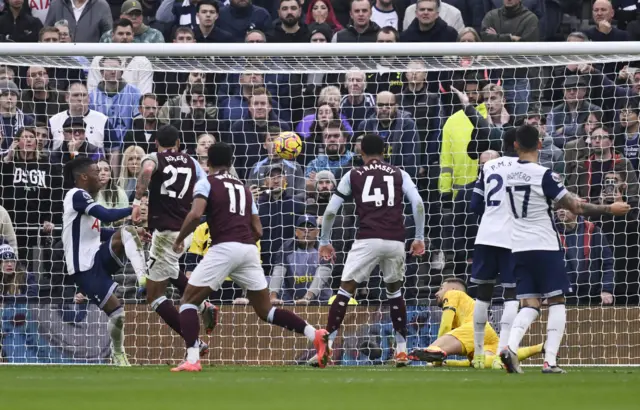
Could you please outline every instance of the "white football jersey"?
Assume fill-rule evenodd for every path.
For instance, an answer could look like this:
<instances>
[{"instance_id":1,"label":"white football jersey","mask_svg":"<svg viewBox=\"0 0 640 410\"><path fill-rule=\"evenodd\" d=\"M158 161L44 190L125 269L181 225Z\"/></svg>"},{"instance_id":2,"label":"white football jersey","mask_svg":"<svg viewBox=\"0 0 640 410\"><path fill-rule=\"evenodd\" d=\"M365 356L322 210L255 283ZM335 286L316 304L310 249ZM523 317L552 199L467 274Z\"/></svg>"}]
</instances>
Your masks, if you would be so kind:
<instances>
[{"instance_id":1,"label":"white football jersey","mask_svg":"<svg viewBox=\"0 0 640 410\"><path fill-rule=\"evenodd\" d=\"M64 199L63 222L63 227L62 238L65 256L67 270L68 274L73 274L86 271L93 267L95 254L97 253L101 244L100 235L100 221L96 218L88 214L89 210L97 204L88 192L82 189L77 188L73 188L66 195Z\"/></svg>"},{"instance_id":2,"label":"white football jersey","mask_svg":"<svg viewBox=\"0 0 640 410\"><path fill-rule=\"evenodd\" d=\"M509 209L510 205L506 192L506 185L507 175L517 161L516 157L502 157L488 161L485 163L474 188L474 193L482 196L485 204L485 208L478 231L475 242L477 244L487 245L511 249L512 216Z\"/></svg>"},{"instance_id":3,"label":"white football jersey","mask_svg":"<svg viewBox=\"0 0 640 410\"><path fill-rule=\"evenodd\" d=\"M517 252L539 250L557 251L563 249L555 226L553 212L553 202L559 200L568 193L562 182L562 178L557 174L539 164L526 161L517 160L509 171L506 178L507 193L513 218L512 241L512 252Z\"/></svg>"}]
</instances>

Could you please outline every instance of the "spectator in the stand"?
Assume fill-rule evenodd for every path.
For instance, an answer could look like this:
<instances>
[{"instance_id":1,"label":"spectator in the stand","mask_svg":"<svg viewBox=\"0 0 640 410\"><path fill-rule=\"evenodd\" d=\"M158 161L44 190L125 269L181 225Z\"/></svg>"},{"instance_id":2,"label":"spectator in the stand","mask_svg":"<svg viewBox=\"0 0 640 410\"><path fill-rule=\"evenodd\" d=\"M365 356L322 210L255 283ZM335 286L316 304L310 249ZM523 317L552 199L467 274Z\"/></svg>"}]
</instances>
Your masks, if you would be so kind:
<instances>
[{"instance_id":1,"label":"spectator in the stand","mask_svg":"<svg viewBox=\"0 0 640 410\"><path fill-rule=\"evenodd\" d=\"M121 7L120 19L131 21L133 31L132 42L137 43L164 43L165 41L161 32L144 24L142 13L143 15L142 3L138 0L126 0ZM100 39L100 42L105 43L115 42L115 36L109 31L103 34Z\"/></svg>"},{"instance_id":2,"label":"spectator in the stand","mask_svg":"<svg viewBox=\"0 0 640 410\"><path fill-rule=\"evenodd\" d=\"M627 159L631 162L633 167L636 171L640 170L639 164L640 154L640 107L637 100L632 100L636 104L629 104L622 108L619 113L619 121L615 143L615 148L622 152Z\"/></svg>"},{"instance_id":3,"label":"spectator in the stand","mask_svg":"<svg viewBox=\"0 0 640 410\"><path fill-rule=\"evenodd\" d=\"M156 152L157 148L155 142L157 131L160 125L158 118L158 109L157 96L154 94L145 94L140 98L139 109L139 115L134 118L132 128L127 134L124 141L123 149L127 149L129 146L134 145L140 146L146 154Z\"/></svg>"},{"instance_id":4,"label":"spectator in the stand","mask_svg":"<svg viewBox=\"0 0 640 410\"><path fill-rule=\"evenodd\" d=\"M579 304L600 304L609 305L613 303L614 277L614 263L612 250L601 230L597 225L564 209L556 210L557 226L560 233L560 239L564 248L565 262L572 287L568 296L570 301L574 296Z\"/></svg>"},{"instance_id":5,"label":"spectator in the stand","mask_svg":"<svg viewBox=\"0 0 640 410\"><path fill-rule=\"evenodd\" d=\"M482 30L480 34L483 41L488 42L526 42L539 41L539 21L535 14L522 5L520 0L504 0L503 7L489 11L485 16L482 22ZM525 115L528 110L531 88L529 79L536 76L536 71L532 69L506 69L502 71L503 86L510 114L518 116Z\"/></svg>"},{"instance_id":6,"label":"spectator in the stand","mask_svg":"<svg viewBox=\"0 0 640 410\"><path fill-rule=\"evenodd\" d=\"M265 180L264 185L253 191L263 229L263 234L261 240L261 258L266 276L271 272L272 265L277 257L277 252L281 247L283 242L292 239L294 235L294 226L296 215L301 215L303 208L303 204L297 203L285 188L286 178L281 165L276 164L272 166Z\"/></svg>"},{"instance_id":7,"label":"spectator in the stand","mask_svg":"<svg viewBox=\"0 0 640 410\"><path fill-rule=\"evenodd\" d=\"M0 81L14 81L15 77L15 72L11 67L5 66L0 66Z\"/></svg>"},{"instance_id":8,"label":"spectator in the stand","mask_svg":"<svg viewBox=\"0 0 640 410\"><path fill-rule=\"evenodd\" d=\"M86 138L89 143L98 148L103 148L105 135L107 128L108 117L102 113L89 108L89 96L86 86L78 82L70 85L68 90L65 94L65 100L68 105L68 109L57 114L51 117L49 121L49 128L52 138L52 150L58 150L65 139L63 131L63 125L69 117L79 117L84 121Z\"/></svg>"},{"instance_id":9,"label":"spectator in the stand","mask_svg":"<svg viewBox=\"0 0 640 410\"><path fill-rule=\"evenodd\" d=\"M426 153L426 157L419 162L425 164L432 164L437 161L437 157L439 153L440 130L441 118L441 107L439 97L436 93L429 93L426 82L426 66L422 61L412 60L407 64L407 72L404 74L406 79L405 85L400 94L400 100L398 104L399 109L411 114L416 123L416 128L420 137L421 146L418 152L422 153Z\"/></svg>"},{"instance_id":10,"label":"spectator in the stand","mask_svg":"<svg viewBox=\"0 0 640 410\"><path fill-rule=\"evenodd\" d=\"M418 0L416 3L416 19L400 34L400 42L457 42L458 33L456 29L448 25L439 15L441 0Z\"/></svg>"},{"instance_id":11,"label":"spectator in the stand","mask_svg":"<svg viewBox=\"0 0 640 410\"><path fill-rule=\"evenodd\" d=\"M376 100L376 108L375 113L360 124L359 131L377 134L385 140L386 146L385 159L391 164L400 167L412 177L417 176L417 166L420 153L418 149L419 145L419 140L416 128L416 124L409 113L398 109L396 97L392 92L384 91L378 94Z\"/></svg>"},{"instance_id":12,"label":"spectator in the stand","mask_svg":"<svg viewBox=\"0 0 640 410\"><path fill-rule=\"evenodd\" d=\"M600 107L593 105L585 98L587 83L583 77L577 76L570 76L565 79L564 84L564 102L554 107L547 117L547 133L554 138L555 145L561 148L568 142L576 138L579 127L586 122L590 112L601 111Z\"/></svg>"},{"instance_id":13,"label":"spectator in the stand","mask_svg":"<svg viewBox=\"0 0 640 410\"><path fill-rule=\"evenodd\" d=\"M556 146L555 145L552 137L547 134L546 129L546 118L537 110L530 110L525 118L522 119L524 124L535 126L539 130L542 146L539 152L539 164L554 171L560 175L564 175L565 169L564 151Z\"/></svg>"},{"instance_id":14,"label":"spectator in the stand","mask_svg":"<svg viewBox=\"0 0 640 410\"><path fill-rule=\"evenodd\" d=\"M5 12L0 15L0 35L1 41L14 42L37 42L39 33L43 26L42 22L36 17L32 16L27 5L25 5L26 0L5 0Z\"/></svg>"},{"instance_id":15,"label":"spectator in the stand","mask_svg":"<svg viewBox=\"0 0 640 410\"><path fill-rule=\"evenodd\" d=\"M34 274L25 272L23 267L18 262L18 258L13 247L3 241L0 244L0 295L5 296L33 295L37 295L37 279ZM11 335L5 335L7 336L3 341L6 346L2 349L14 347L18 347L17 342L11 340ZM10 357L15 355L7 354ZM5 352L3 350L3 357Z\"/></svg>"},{"instance_id":16,"label":"spectator in the stand","mask_svg":"<svg viewBox=\"0 0 640 410\"><path fill-rule=\"evenodd\" d=\"M233 36L235 42L242 42L248 30L257 29L265 33L271 32L273 28L273 20L269 12L265 9L261 7L253 5L251 0L230 0L230 2L220 10L220 15L218 25L219 28L228 32Z\"/></svg>"},{"instance_id":17,"label":"spectator in the stand","mask_svg":"<svg viewBox=\"0 0 640 410\"><path fill-rule=\"evenodd\" d=\"M116 179L114 178L110 164L105 160L98 160L99 174L99 179L101 188L96 198L96 202L108 209L125 208L129 207L129 200L125 191L121 187L116 184ZM117 226L124 222L122 219L119 223L112 224L112 226Z\"/></svg>"},{"instance_id":18,"label":"spectator in the stand","mask_svg":"<svg viewBox=\"0 0 640 410\"><path fill-rule=\"evenodd\" d=\"M587 160L590 154L590 135L592 131L602 123L603 115L603 111L595 111L590 113L585 123L579 127L577 134L577 138L567 143L563 149L564 155L565 169L564 174L568 175L576 172L576 169L582 162Z\"/></svg>"},{"instance_id":19,"label":"spectator in the stand","mask_svg":"<svg viewBox=\"0 0 640 410\"><path fill-rule=\"evenodd\" d=\"M189 72L186 78L184 91L181 94L169 97L167 101L160 110L158 115L159 119L162 124L169 124L173 121L175 121L180 118L183 114L190 115L190 107L187 101L187 94L189 93L190 87L194 84L199 84L204 86L206 75L204 72L199 71ZM209 113L213 115L214 111Z\"/></svg>"},{"instance_id":20,"label":"spectator in the stand","mask_svg":"<svg viewBox=\"0 0 640 410\"><path fill-rule=\"evenodd\" d=\"M120 62L117 78L130 86L134 87L141 93L151 93L153 90L153 68L151 63L147 57L139 56L129 58L110 57L107 59ZM133 26L130 20L124 19L115 21L113 30L110 33L113 43L131 43L133 39ZM92 61L87 80L87 86L90 93L93 93L101 81L105 80L102 75L104 66L100 65L108 58L97 56Z\"/></svg>"},{"instance_id":21,"label":"spectator in the stand","mask_svg":"<svg viewBox=\"0 0 640 410\"><path fill-rule=\"evenodd\" d=\"M123 189L130 203L132 201L135 194L136 183L138 174L139 174L141 162L145 155L145 152L139 146L131 146L124 151L122 159L120 176L119 176L117 184L121 189Z\"/></svg>"},{"instance_id":22,"label":"spectator in the stand","mask_svg":"<svg viewBox=\"0 0 640 410\"><path fill-rule=\"evenodd\" d=\"M193 26L192 29L197 43L229 43L234 42L233 36L228 32L216 26L220 11L220 4L215 0L200 0L197 5L197 14L198 24Z\"/></svg>"},{"instance_id":23,"label":"spectator in the stand","mask_svg":"<svg viewBox=\"0 0 640 410\"><path fill-rule=\"evenodd\" d=\"M540 39L542 41L546 40L545 34L547 33L546 26L546 9L545 4L548 0L520 0L521 4L526 8L535 14L537 18L539 23L539 27ZM491 10L496 9L500 9L504 4L504 0L484 0L485 4L485 13ZM557 24L554 21L553 24ZM557 22L558 25L561 22Z\"/></svg>"},{"instance_id":24,"label":"spectator in the stand","mask_svg":"<svg viewBox=\"0 0 640 410\"><path fill-rule=\"evenodd\" d=\"M183 113L176 119L172 119L172 124L182 132L182 143L188 153L193 154L196 148L197 136L203 133L211 133L217 136L218 128L217 109L209 100L205 92L203 84L195 83L189 87L186 96L186 101L189 106L189 114Z\"/></svg>"},{"instance_id":25,"label":"spectator in the stand","mask_svg":"<svg viewBox=\"0 0 640 410\"><path fill-rule=\"evenodd\" d=\"M486 110L486 114L478 111L475 107L471 105L469 97L452 86L451 89L458 97L463 107L464 113L473 125L473 129L467 149L469 157L473 159L477 159L480 153L489 150L500 152L502 151L504 133L513 127L513 117L506 111L504 93L502 87L496 84L488 84L482 90L481 96Z\"/></svg>"},{"instance_id":26,"label":"spectator in the stand","mask_svg":"<svg viewBox=\"0 0 640 410\"><path fill-rule=\"evenodd\" d=\"M350 15L351 19L350 24L343 29L337 32L333 37L332 42L375 42L377 38L377 34L380 28L376 23L371 20L372 12L372 7L368 0L351 0L350 5Z\"/></svg>"},{"instance_id":27,"label":"spectator in the stand","mask_svg":"<svg viewBox=\"0 0 640 410\"><path fill-rule=\"evenodd\" d=\"M463 110L459 110L447 119L442 130L442 138L440 154L440 174L438 184L440 193L451 200L456 191L460 189L477 178L477 159L469 158L467 147L474 129L473 125ZM487 116L487 108L482 102L479 90L486 84L476 76L465 77L465 93L468 97L470 104L476 106L475 109L483 116Z\"/></svg>"},{"instance_id":28,"label":"spectator in the stand","mask_svg":"<svg viewBox=\"0 0 640 410\"><path fill-rule=\"evenodd\" d=\"M198 162L202 167L205 173L209 174L208 159L208 148L212 145L216 143L216 139L214 135L204 133L197 136L197 143L195 151L195 156ZM232 165L229 169L229 174L239 177L234 167Z\"/></svg>"},{"instance_id":29,"label":"spectator in the stand","mask_svg":"<svg viewBox=\"0 0 640 410\"><path fill-rule=\"evenodd\" d=\"M253 166L259 161L261 143L264 139L264 135L268 132L268 127L276 127L283 131L289 131L291 126L280 120L273 111L271 105L272 98L269 92L263 88L257 88L253 90L253 95L249 98L248 117L240 119L233 123L228 137L230 142L234 144L235 148L234 156L235 160L234 166L240 173L241 179L247 179Z\"/></svg>"},{"instance_id":30,"label":"spectator in the stand","mask_svg":"<svg viewBox=\"0 0 640 410\"><path fill-rule=\"evenodd\" d=\"M373 3L371 21L375 22L380 28L391 27L398 31L403 31L403 24L405 17L405 10L406 6L404 4L400 5L400 3L393 0L376 0Z\"/></svg>"},{"instance_id":31,"label":"spectator in the stand","mask_svg":"<svg viewBox=\"0 0 640 410\"><path fill-rule=\"evenodd\" d=\"M4 207L0 205L0 239L6 241L9 245L15 249L18 245L14 228L11 218L8 212Z\"/></svg>"},{"instance_id":32,"label":"spectator in the stand","mask_svg":"<svg viewBox=\"0 0 640 410\"><path fill-rule=\"evenodd\" d=\"M255 30L251 30L247 32L244 42L247 43L266 43L267 41L266 35L261 31L256 29Z\"/></svg>"},{"instance_id":33,"label":"spectator in the stand","mask_svg":"<svg viewBox=\"0 0 640 410\"><path fill-rule=\"evenodd\" d=\"M613 145L613 133L604 126L598 125L592 131L589 139L592 155L576 167L575 172L566 176L566 184L568 189L591 202L598 202L605 185L605 175L610 172L614 172L620 176L622 182L626 187L626 197L637 203L639 190L637 172L630 161L621 154L615 151Z\"/></svg>"},{"instance_id":34,"label":"spectator in the stand","mask_svg":"<svg viewBox=\"0 0 640 410\"><path fill-rule=\"evenodd\" d=\"M21 254L21 258L27 258L22 252L37 245L37 234L29 228L39 226L45 234L49 234L53 231L54 225L61 222L62 182L62 171L59 165L49 163L38 151L36 135L34 127L24 127L17 132L14 143L0 165L1 184L0 193L2 204L10 214L16 229L18 244Z\"/></svg>"},{"instance_id":35,"label":"spectator in the stand","mask_svg":"<svg viewBox=\"0 0 640 410\"><path fill-rule=\"evenodd\" d=\"M308 26L302 22L301 17L302 9L297 0L280 0L280 4L278 10L279 21L275 22L275 27L272 35L267 39L271 43L305 43L309 42L310 36L310 31Z\"/></svg>"},{"instance_id":36,"label":"spectator in the stand","mask_svg":"<svg viewBox=\"0 0 640 410\"><path fill-rule=\"evenodd\" d=\"M344 84L348 93L342 97L340 104L340 111L349 121L353 129L357 129L362 122L374 112L375 104L375 97L371 94L366 92L367 85L366 74L362 71L358 69L352 69L345 74Z\"/></svg>"},{"instance_id":37,"label":"spectator in the stand","mask_svg":"<svg viewBox=\"0 0 640 410\"><path fill-rule=\"evenodd\" d=\"M307 165L305 172L307 190L313 190L316 182L316 174L323 170L330 170L338 179L342 176L350 166L353 158L353 154L348 148L347 140L348 134L343 129L340 121L333 120L328 124L323 133L324 154L318 156Z\"/></svg>"},{"instance_id":38,"label":"spectator in the stand","mask_svg":"<svg viewBox=\"0 0 640 410\"><path fill-rule=\"evenodd\" d=\"M59 43L61 38L60 31L55 27L43 27L39 32L38 38L38 42L45 43Z\"/></svg>"},{"instance_id":39,"label":"spectator in the stand","mask_svg":"<svg viewBox=\"0 0 640 410\"><path fill-rule=\"evenodd\" d=\"M33 116L36 123L46 123L50 117L68 108L63 95L49 85L49 76L45 68L41 66L33 65L28 68L26 74L26 83L29 88L23 90L18 104L20 109L26 114Z\"/></svg>"},{"instance_id":40,"label":"spectator in the stand","mask_svg":"<svg viewBox=\"0 0 640 410\"><path fill-rule=\"evenodd\" d=\"M164 26L163 30L166 34L170 34L172 30L175 26L182 27L192 27L198 24L197 11L198 0L190 0L186 1L178 0L162 0L162 2L158 8L155 17L157 22Z\"/></svg>"},{"instance_id":41,"label":"spectator in the stand","mask_svg":"<svg viewBox=\"0 0 640 410\"><path fill-rule=\"evenodd\" d=\"M26 126L30 126L34 125L34 118L30 115L26 115L23 111L18 108L17 101L20 95L20 91L14 82L10 81L0 81L0 135L3 139L0 143L0 154L4 154L13 143L13 138L17 131Z\"/></svg>"},{"instance_id":42,"label":"spectator in the stand","mask_svg":"<svg viewBox=\"0 0 640 410\"><path fill-rule=\"evenodd\" d=\"M51 3L45 22L45 26L53 26L57 21L64 20L68 21L71 36L76 43L97 43L103 34L112 28L113 20L109 4L106 0L56 0Z\"/></svg>"},{"instance_id":43,"label":"spectator in the stand","mask_svg":"<svg viewBox=\"0 0 640 410\"><path fill-rule=\"evenodd\" d=\"M284 160L275 153L273 142L279 135L283 131L278 127L270 126L267 132L263 133L261 136L263 142L262 146L266 155L253 166L247 174L247 182L251 189L255 189L260 187L265 186L265 179L269 173L273 165L277 165L281 166L286 178L286 188L291 195L295 195L304 190L305 186L304 172L302 166L294 161Z\"/></svg>"},{"instance_id":44,"label":"spectator in the stand","mask_svg":"<svg viewBox=\"0 0 640 410\"><path fill-rule=\"evenodd\" d=\"M375 95L383 91L389 91L395 94L400 94L403 84L403 73L397 70L398 66L403 64L401 60L394 56L381 56L376 58L376 68L367 73L367 87L366 91ZM382 27L378 33L376 43L397 43L399 40L399 33L394 27Z\"/></svg>"},{"instance_id":45,"label":"spectator in the stand","mask_svg":"<svg viewBox=\"0 0 640 410\"><path fill-rule=\"evenodd\" d=\"M55 23L53 27L57 29L59 33L59 42L64 43L71 43L72 39L70 34L69 25L68 21L64 20L60 20Z\"/></svg>"},{"instance_id":46,"label":"spectator in the stand","mask_svg":"<svg viewBox=\"0 0 640 410\"><path fill-rule=\"evenodd\" d=\"M459 32L466 26L462 16L461 11L454 6L443 1L441 1L439 7L439 16L445 23ZM403 24L405 31L416 18L416 13L417 3L411 5L406 9Z\"/></svg>"},{"instance_id":47,"label":"spectator in the stand","mask_svg":"<svg viewBox=\"0 0 640 410\"><path fill-rule=\"evenodd\" d=\"M331 1L327 0L311 0L308 4L305 20L306 25L311 25L312 23L323 24L327 24L331 28L332 32L336 32L342 30L342 26L336 17ZM331 39L328 39L329 42Z\"/></svg>"},{"instance_id":48,"label":"spectator in the stand","mask_svg":"<svg viewBox=\"0 0 640 410\"><path fill-rule=\"evenodd\" d=\"M91 108L108 116L108 123L104 143L105 153L109 156L116 175L119 175L119 161L125 136L132 129L133 118L139 114L138 110L141 94L137 87L127 83L123 77L122 66L122 60L116 57L103 57L100 64L103 81L99 83L97 88L90 92L89 99Z\"/></svg>"},{"instance_id":49,"label":"spectator in the stand","mask_svg":"<svg viewBox=\"0 0 640 410\"><path fill-rule=\"evenodd\" d=\"M446 3L456 8L461 14L464 22L464 26L468 27L472 27L476 30L480 32L482 20L486 12L484 1L470 0L446 0ZM441 13L442 15L442 8Z\"/></svg>"},{"instance_id":50,"label":"spectator in the stand","mask_svg":"<svg viewBox=\"0 0 640 410\"><path fill-rule=\"evenodd\" d=\"M50 162L53 164L65 164L79 156L85 156L91 158L96 161L105 157L103 148L95 146L87 140L85 128L92 128L87 122L85 117L67 117L61 128L63 136L63 140L57 148L50 153Z\"/></svg>"},{"instance_id":51,"label":"spectator in the stand","mask_svg":"<svg viewBox=\"0 0 640 410\"><path fill-rule=\"evenodd\" d=\"M38 148L43 156L48 156L51 148L51 144L49 132L48 128L46 123L36 123L35 129Z\"/></svg>"},{"instance_id":52,"label":"spectator in the stand","mask_svg":"<svg viewBox=\"0 0 640 410\"><path fill-rule=\"evenodd\" d=\"M595 41L631 41L630 33L613 26L612 22L614 18L614 10L610 0L596 0L592 6L592 17L595 25L584 31L590 40Z\"/></svg>"},{"instance_id":53,"label":"spectator in the stand","mask_svg":"<svg viewBox=\"0 0 640 410\"><path fill-rule=\"evenodd\" d=\"M270 297L272 304L277 305L285 303L294 303L300 305L306 305L313 301L325 302L332 296L331 285L331 275L332 269L331 262L320 258L318 251L318 239L319 231L316 217L309 215L302 215L296 220L295 239L284 242L273 263L273 268L270 283Z\"/></svg>"}]
</instances>

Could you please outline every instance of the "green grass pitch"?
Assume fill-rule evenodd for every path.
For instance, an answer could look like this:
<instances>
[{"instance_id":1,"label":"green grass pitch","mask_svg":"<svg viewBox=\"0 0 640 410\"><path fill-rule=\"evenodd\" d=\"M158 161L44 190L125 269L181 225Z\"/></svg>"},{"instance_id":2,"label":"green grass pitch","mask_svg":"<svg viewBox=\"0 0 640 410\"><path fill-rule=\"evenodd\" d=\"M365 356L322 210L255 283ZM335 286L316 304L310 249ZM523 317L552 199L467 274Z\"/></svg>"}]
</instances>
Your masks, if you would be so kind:
<instances>
[{"instance_id":1,"label":"green grass pitch","mask_svg":"<svg viewBox=\"0 0 640 410\"><path fill-rule=\"evenodd\" d=\"M527 368L525 375L508 375L500 371L464 369L444 369L368 367L316 369L297 367L208 367L198 374L172 374L166 366L119 368L100 366L90 367L0 366L0 410L56 410L183 409L224 410L230 409L283 410L310 410L315 409L358 410L377 409L496 410L500 409L519 410L536 409L607 410L640 409L640 400L637 393L640 385L640 368L568 368L567 375L542 375L539 368Z\"/></svg>"}]
</instances>

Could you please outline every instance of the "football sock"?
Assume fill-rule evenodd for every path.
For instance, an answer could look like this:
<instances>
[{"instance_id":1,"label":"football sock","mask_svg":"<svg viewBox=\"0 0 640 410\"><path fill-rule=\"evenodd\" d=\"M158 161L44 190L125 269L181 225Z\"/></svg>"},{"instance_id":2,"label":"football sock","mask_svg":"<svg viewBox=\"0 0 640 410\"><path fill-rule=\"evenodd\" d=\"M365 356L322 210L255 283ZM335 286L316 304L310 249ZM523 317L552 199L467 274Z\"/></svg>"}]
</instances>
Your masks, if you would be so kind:
<instances>
[{"instance_id":1,"label":"football sock","mask_svg":"<svg viewBox=\"0 0 640 410\"><path fill-rule=\"evenodd\" d=\"M161 296L161 297L152 302L151 306L165 322L168 326L172 328L176 333L182 336L180 324L180 315L176 309L171 301L166 298L166 296Z\"/></svg>"},{"instance_id":2,"label":"football sock","mask_svg":"<svg viewBox=\"0 0 640 410\"><path fill-rule=\"evenodd\" d=\"M178 278L170 278L169 280L172 285L179 291L180 295L183 295L188 283L188 279L184 273L185 272L179 272ZM198 306L198 312L201 313L204 311L206 305L204 301Z\"/></svg>"},{"instance_id":3,"label":"football sock","mask_svg":"<svg viewBox=\"0 0 640 410\"><path fill-rule=\"evenodd\" d=\"M125 315L124 311L122 307L118 307L117 309L109 314L108 325L108 329L110 336L112 344L113 351L116 353L123 353L124 333L124 319Z\"/></svg>"},{"instance_id":4,"label":"football sock","mask_svg":"<svg viewBox=\"0 0 640 410\"><path fill-rule=\"evenodd\" d=\"M485 330L486 324L488 320L488 310L491 303L483 300L476 299L475 302L473 314L474 330L474 350L475 354L480 355L484 355L484 346Z\"/></svg>"},{"instance_id":5,"label":"football sock","mask_svg":"<svg viewBox=\"0 0 640 410\"><path fill-rule=\"evenodd\" d=\"M523 307L517 314L512 326L508 342L509 349L513 352L517 352L521 341L532 322L535 321L539 314L539 309L528 307Z\"/></svg>"},{"instance_id":6,"label":"football sock","mask_svg":"<svg viewBox=\"0 0 640 410\"><path fill-rule=\"evenodd\" d=\"M549 311L547 327L547 338L545 348L545 357L544 361L548 363L551 366L556 366L556 361L557 355L564 333L566 322L566 309L564 304L549 305Z\"/></svg>"},{"instance_id":7,"label":"football sock","mask_svg":"<svg viewBox=\"0 0 640 410\"><path fill-rule=\"evenodd\" d=\"M335 340L337 336L337 332L338 331L334 332L329 335L328 346L329 349L333 349L333 345Z\"/></svg>"},{"instance_id":8,"label":"football sock","mask_svg":"<svg viewBox=\"0 0 640 410\"><path fill-rule=\"evenodd\" d=\"M198 341L199 327L199 323L197 310L197 306L190 304L184 304L180 306L180 318L181 332L187 348L187 361L191 363L196 363L199 359L199 346Z\"/></svg>"},{"instance_id":9,"label":"football sock","mask_svg":"<svg viewBox=\"0 0 640 410\"><path fill-rule=\"evenodd\" d=\"M519 305L519 301L515 300L506 300L503 307L503 311L500 323L499 345L499 353L507 347L512 326L515 319L518 313Z\"/></svg>"},{"instance_id":10,"label":"football sock","mask_svg":"<svg viewBox=\"0 0 640 410\"><path fill-rule=\"evenodd\" d=\"M338 331L340 328L345 316L349 302L352 297L350 293L340 288L330 308L327 321L327 325L326 329L330 334Z\"/></svg>"},{"instance_id":11,"label":"football sock","mask_svg":"<svg viewBox=\"0 0 640 410\"><path fill-rule=\"evenodd\" d=\"M314 341L315 337L315 328L306 322L294 313L288 310L272 307L268 315L267 320L268 322L294 332L305 335L310 341Z\"/></svg>"},{"instance_id":12,"label":"football sock","mask_svg":"<svg viewBox=\"0 0 640 410\"><path fill-rule=\"evenodd\" d=\"M517 353L519 360L524 360L530 357L540 353L542 352L544 345L545 344L541 343L536 345L524 347L518 349Z\"/></svg>"},{"instance_id":13,"label":"football sock","mask_svg":"<svg viewBox=\"0 0 640 410\"><path fill-rule=\"evenodd\" d=\"M126 226L121 229L121 239L124 249L127 258L131 264L139 281L147 275L147 267L143 244L137 233L135 228L131 226Z\"/></svg>"},{"instance_id":14,"label":"football sock","mask_svg":"<svg viewBox=\"0 0 640 410\"><path fill-rule=\"evenodd\" d=\"M405 301L401 294L400 289L398 291L387 295L390 305L390 315L395 332L396 348L396 353L407 352L407 336L408 334L406 320L407 322L407 313Z\"/></svg>"}]
</instances>

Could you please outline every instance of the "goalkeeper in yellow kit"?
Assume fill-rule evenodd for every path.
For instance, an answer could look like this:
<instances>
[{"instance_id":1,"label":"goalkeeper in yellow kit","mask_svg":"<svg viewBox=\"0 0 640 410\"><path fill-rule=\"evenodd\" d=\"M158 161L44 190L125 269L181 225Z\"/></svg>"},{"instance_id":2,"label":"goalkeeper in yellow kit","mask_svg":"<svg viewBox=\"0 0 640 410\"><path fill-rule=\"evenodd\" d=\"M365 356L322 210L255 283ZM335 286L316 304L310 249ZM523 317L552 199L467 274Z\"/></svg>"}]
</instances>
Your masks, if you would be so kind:
<instances>
[{"instance_id":1,"label":"goalkeeper in yellow kit","mask_svg":"<svg viewBox=\"0 0 640 410\"><path fill-rule=\"evenodd\" d=\"M466 283L459 278L451 278L444 281L436 296L437 305L443 309L441 321L437 340L425 349L415 349L408 355L411 360L430 362L437 366L442 365L452 367L470 367L474 352L474 331L473 322L474 300L466 294ZM499 337L488 322L486 325L484 342L486 359L485 368L503 369L501 359L497 356ZM520 361L543 352L543 344L520 348L518 354ZM467 356L469 360L447 360L447 356L458 355Z\"/></svg>"}]
</instances>

